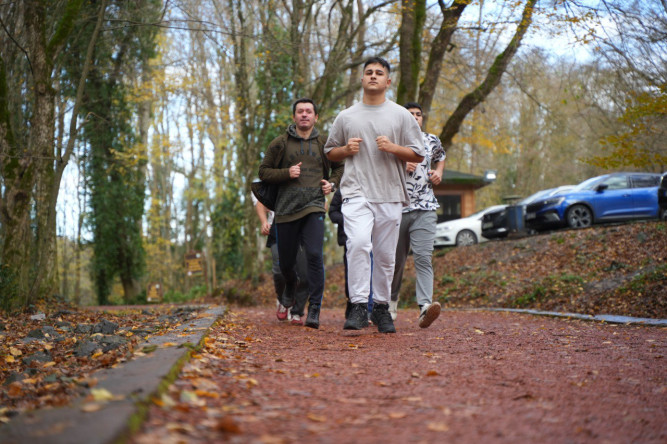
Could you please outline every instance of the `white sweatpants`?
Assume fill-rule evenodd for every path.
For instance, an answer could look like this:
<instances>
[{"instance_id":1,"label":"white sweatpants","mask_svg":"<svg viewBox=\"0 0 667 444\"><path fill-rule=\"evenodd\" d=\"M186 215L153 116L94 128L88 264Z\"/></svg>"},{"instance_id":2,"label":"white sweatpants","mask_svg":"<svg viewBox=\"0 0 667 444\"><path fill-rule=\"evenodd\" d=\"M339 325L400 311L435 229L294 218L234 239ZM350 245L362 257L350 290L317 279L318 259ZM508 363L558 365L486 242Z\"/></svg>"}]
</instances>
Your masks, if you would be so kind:
<instances>
[{"instance_id":1,"label":"white sweatpants","mask_svg":"<svg viewBox=\"0 0 667 444\"><path fill-rule=\"evenodd\" d=\"M371 282L371 251L373 255L372 280L373 288L373 302L388 303L390 299L391 287L394 271L396 250L403 207L401 203L369 203L362 197L344 198L342 206L345 233L347 237L348 287L351 303L367 303L369 298Z\"/></svg>"}]
</instances>

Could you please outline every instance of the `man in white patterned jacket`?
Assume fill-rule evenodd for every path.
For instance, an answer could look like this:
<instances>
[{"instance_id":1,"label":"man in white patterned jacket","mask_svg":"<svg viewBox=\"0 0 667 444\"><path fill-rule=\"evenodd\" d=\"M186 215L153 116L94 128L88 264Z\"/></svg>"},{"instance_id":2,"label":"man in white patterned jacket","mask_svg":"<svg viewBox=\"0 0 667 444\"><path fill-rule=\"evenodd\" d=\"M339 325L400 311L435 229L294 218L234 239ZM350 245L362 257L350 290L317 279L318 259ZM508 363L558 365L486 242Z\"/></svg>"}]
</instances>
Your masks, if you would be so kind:
<instances>
[{"instance_id":1,"label":"man in white patterned jacket","mask_svg":"<svg viewBox=\"0 0 667 444\"><path fill-rule=\"evenodd\" d=\"M396 319L399 294L404 268L410 248L412 248L416 274L416 298L420 308L419 327L428 328L439 315L441 310L440 303L432 301L433 293L433 274L432 259L437 219L436 211L439 205L433 192L433 185L438 185L442 179L446 154L438 137L422 131L424 146L426 153L421 163L407 162L408 176L406 180L407 189L410 199L409 205L403 209L396 254L395 269L392 284L389 311L393 319ZM423 124L422 108L418 103L411 102L404 105L415 118L421 129ZM431 169L434 163L436 168Z\"/></svg>"}]
</instances>

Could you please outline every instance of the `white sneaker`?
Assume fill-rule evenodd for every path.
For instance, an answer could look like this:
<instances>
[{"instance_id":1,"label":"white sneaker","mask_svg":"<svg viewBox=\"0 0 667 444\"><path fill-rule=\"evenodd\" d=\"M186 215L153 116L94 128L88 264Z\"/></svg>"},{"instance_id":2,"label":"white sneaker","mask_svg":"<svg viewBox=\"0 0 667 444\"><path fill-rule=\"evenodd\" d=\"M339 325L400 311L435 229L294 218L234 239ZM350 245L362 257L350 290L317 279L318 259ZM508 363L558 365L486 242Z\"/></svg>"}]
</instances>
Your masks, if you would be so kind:
<instances>
[{"instance_id":1,"label":"white sneaker","mask_svg":"<svg viewBox=\"0 0 667 444\"><path fill-rule=\"evenodd\" d=\"M419 328L426 328L430 326L434 320L438 318L440 314L441 310L441 306L439 302L434 302L434 303L423 306L419 319Z\"/></svg>"},{"instance_id":2,"label":"white sneaker","mask_svg":"<svg viewBox=\"0 0 667 444\"><path fill-rule=\"evenodd\" d=\"M391 316L392 320L394 320L395 321L397 317L397 312L398 300L396 301L390 301L388 310Z\"/></svg>"}]
</instances>

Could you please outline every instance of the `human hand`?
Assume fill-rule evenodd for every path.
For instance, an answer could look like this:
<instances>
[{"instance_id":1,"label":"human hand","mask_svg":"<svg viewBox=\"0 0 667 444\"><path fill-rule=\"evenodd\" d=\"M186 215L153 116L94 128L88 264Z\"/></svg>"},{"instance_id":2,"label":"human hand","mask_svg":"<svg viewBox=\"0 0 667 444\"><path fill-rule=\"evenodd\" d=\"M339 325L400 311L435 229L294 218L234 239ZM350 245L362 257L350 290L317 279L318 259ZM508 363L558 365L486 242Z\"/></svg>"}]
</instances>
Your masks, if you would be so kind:
<instances>
[{"instance_id":1,"label":"human hand","mask_svg":"<svg viewBox=\"0 0 667 444\"><path fill-rule=\"evenodd\" d=\"M271 224L267 221L262 224L261 230L261 234L267 236L269 235Z\"/></svg>"},{"instance_id":2,"label":"human hand","mask_svg":"<svg viewBox=\"0 0 667 444\"><path fill-rule=\"evenodd\" d=\"M378 136L376 139L376 143L378 147L379 150L385 152L393 152L393 148L394 144L385 136Z\"/></svg>"},{"instance_id":3,"label":"human hand","mask_svg":"<svg viewBox=\"0 0 667 444\"><path fill-rule=\"evenodd\" d=\"M437 185L441 183L442 177L442 173L436 170L429 170L430 181L431 181L433 185Z\"/></svg>"},{"instance_id":4,"label":"human hand","mask_svg":"<svg viewBox=\"0 0 667 444\"><path fill-rule=\"evenodd\" d=\"M298 178L300 175L300 167L302 164L302 162L297 163L299 164L290 167L289 170L290 178L293 179Z\"/></svg>"},{"instance_id":5,"label":"human hand","mask_svg":"<svg viewBox=\"0 0 667 444\"><path fill-rule=\"evenodd\" d=\"M418 165L418 163L414 162L407 162L406 164L406 168L407 172L415 172Z\"/></svg>"},{"instance_id":6,"label":"human hand","mask_svg":"<svg viewBox=\"0 0 667 444\"><path fill-rule=\"evenodd\" d=\"M359 138L350 138L348 141L347 145L345 146L345 150L347 154L347 156L352 156L356 155L359 151L360 145L363 139Z\"/></svg>"},{"instance_id":7,"label":"human hand","mask_svg":"<svg viewBox=\"0 0 667 444\"><path fill-rule=\"evenodd\" d=\"M320 183L321 185L322 190L325 196L326 195L332 192L332 184L326 180L324 179L322 179Z\"/></svg>"}]
</instances>

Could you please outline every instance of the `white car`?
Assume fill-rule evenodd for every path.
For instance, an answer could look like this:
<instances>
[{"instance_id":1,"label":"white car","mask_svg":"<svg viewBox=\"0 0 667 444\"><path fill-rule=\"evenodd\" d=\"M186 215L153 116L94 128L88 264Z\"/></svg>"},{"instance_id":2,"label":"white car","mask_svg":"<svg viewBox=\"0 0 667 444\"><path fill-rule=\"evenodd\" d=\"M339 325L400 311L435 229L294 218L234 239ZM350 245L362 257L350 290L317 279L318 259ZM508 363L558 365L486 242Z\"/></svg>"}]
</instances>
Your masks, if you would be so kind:
<instances>
[{"instance_id":1,"label":"white car","mask_svg":"<svg viewBox=\"0 0 667 444\"><path fill-rule=\"evenodd\" d=\"M459 246L463 246L476 244L480 242L484 242L488 240L481 235L481 223L482 217L485 213L505 208L507 205L495 205L475 213L467 217L443 222L436 225L436 234L434 246L438 247L454 245Z\"/></svg>"}]
</instances>

